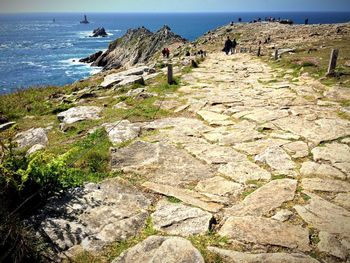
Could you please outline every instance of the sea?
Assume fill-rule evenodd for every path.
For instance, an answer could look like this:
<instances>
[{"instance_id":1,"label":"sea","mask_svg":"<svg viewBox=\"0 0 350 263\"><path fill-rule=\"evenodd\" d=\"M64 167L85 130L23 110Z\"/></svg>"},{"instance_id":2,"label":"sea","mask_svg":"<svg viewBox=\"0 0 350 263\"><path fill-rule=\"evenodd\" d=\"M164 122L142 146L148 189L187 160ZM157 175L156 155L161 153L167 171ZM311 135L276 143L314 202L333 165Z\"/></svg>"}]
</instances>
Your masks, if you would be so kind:
<instances>
[{"instance_id":1,"label":"sea","mask_svg":"<svg viewBox=\"0 0 350 263\"><path fill-rule=\"evenodd\" d=\"M163 13L159 14L125 13L86 13L89 24L80 24L84 13L41 13L19 14L0 14L0 94L9 93L21 89L25 89L29 87L41 87L50 85L61 86L87 77L98 72L102 69L78 62L80 58L86 57L100 50L107 50L109 43L124 34L130 28L137 28L143 26L152 31L156 31L166 24L176 33L189 40L194 40L208 31L231 22L237 22L240 17L244 23L260 18L273 17L293 20L295 24L303 23L307 17L310 24L350 22L350 13L333 13L329 12L307 13L271 12L273 13ZM104 27L108 33L107 37L91 38L92 30L98 27Z\"/></svg>"}]
</instances>

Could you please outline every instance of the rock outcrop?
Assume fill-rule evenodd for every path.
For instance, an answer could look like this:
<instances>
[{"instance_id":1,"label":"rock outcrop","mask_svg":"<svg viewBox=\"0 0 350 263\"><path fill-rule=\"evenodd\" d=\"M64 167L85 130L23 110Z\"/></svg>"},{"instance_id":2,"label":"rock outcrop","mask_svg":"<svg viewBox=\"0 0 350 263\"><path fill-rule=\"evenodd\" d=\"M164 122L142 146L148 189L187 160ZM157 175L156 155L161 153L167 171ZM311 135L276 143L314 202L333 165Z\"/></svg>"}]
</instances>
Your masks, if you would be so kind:
<instances>
[{"instance_id":1,"label":"rock outcrop","mask_svg":"<svg viewBox=\"0 0 350 263\"><path fill-rule=\"evenodd\" d=\"M79 62L86 63L91 63L95 61L98 57L102 55L103 51L99 51L85 58L80 59Z\"/></svg>"},{"instance_id":2,"label":"rock outcrop","mask_svg":"<svg viewBox=\"0 0 350 263\"><path fill-rule=\"evenodd\" d=\"M103 27L99 27L95 29L94 28L93 33L91 37L104 37L108 36L108 35Z\"/></svg>"},{"instance_id":3,"label":"rock outcrop","mask_svg":"<svg viewBox=\"0 0 350 263\"><path fill-rule=\"evenodd\" d=\"M127 66L132 66L138 63L143 63L147 62L155 55L161 51L163 47L173 45L180 45L186 42L186 40L172 32L168 26L161 27L161 29L154 33L143 27L136 29L129 29L124 36L113 41L109 46L108 50L98 57L92 64L94 66L104 67L105 70Z\"/></svg>"}]
</instances>

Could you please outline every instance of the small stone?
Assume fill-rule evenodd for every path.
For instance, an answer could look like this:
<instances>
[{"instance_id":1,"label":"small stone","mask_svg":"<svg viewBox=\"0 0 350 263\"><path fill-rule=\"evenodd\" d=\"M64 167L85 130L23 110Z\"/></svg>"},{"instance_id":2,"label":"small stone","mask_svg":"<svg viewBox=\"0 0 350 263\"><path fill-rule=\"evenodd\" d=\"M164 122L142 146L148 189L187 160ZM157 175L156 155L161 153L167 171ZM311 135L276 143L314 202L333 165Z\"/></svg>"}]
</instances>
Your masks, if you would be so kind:
<instances>
[{"instance_id":1,"label":"small stone","mask_svg":"<svg viewBox=\"0 0 350 263\"><path fill-rule=\"evenodd\" d=\"M270 180L271 178L271 174L267 171L261 168L257 165L247 160L245 161L235 162L231 162L226 164L219 167L218 172L233 179L235 181L241 183L246 183L247 181L254 180Z\"/></svg>"},{"instance_id":2,"label":"small stone","mask_svg":"<svg viewBox=\"0 0 350 263\"><path fill-rule=\"evenodd\" d=\"M336 237L336 236L323 231L319 232L319 237L320 241L317 245L318 250L341 259L344 260L347 258L348 252L346 249Z\"/></svg>"},{"instance_id":3,"label":"small stone","mask_svg":"<svg viewBox=\"0 0 350 263\"><path fill-rule=\"evenodd\" d=\"M128 109L128 105L124 102L120 102L118 103L112 107L115 109Z\"/></svg>"},{"instance_id":4,"label":"small stone","mask_svg":"<svg viewBox=\"0 0 350 263\"><path fill-rule=\"evenodd\" d=\"M122 253L119 257L113 260L112 263L149 263L153 262L172 263L204 263L204 259L200 253L191 243L191 242L183 238L177 237L151 236L146 239L140 243L135 246L130 248Z\"/></svg>"},{"instance_id":5,"label":"small stone","mask_svg":"<svg viewBox=\"0 0 350 263\"><path fill-rule=\"evenodd\" d=\"M283 209L279 211L276 214L270 218L283 222L287 221L293 214L294 213L288 210Z\"/></svg>"},{"instance_id":6,"label":"small stone","mask_svg":"<svg viewBox=\"0 0 350 263\"><path fill-rule=\"evenodd\" d=\"M194 207L190 207L182 204L175 204L163 202L159 202L156 208L156 211L151 215L153 224L155 229L165 232L171 235L175 235L186 236L206 233L209 229L211 220L212 220L213 216L209 213L202 210Z\"/></svg>"}]
</instances>

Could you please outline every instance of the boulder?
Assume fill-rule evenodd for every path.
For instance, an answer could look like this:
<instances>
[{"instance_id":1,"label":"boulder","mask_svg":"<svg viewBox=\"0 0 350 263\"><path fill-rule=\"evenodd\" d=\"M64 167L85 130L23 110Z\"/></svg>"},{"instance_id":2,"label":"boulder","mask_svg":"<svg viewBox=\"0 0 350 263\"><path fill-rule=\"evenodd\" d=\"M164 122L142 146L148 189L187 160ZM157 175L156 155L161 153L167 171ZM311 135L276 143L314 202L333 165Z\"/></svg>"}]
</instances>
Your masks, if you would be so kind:
<instances>
[{"instance_id":1,"label":"boulder","mask_svg":"<svg viewBox=\"0 0 350 263\"><path fill-rule=\"evenodd\" d=\"M170 235L175 235L186 236L200 234L205 234L210 228L210 224L213 217L210 213L204 211L198 208L188 206L181 204L169 203L160 201L157 205L155 212L151 215L153 224L155 229L161 231L165 232Z\"/></svg>"},{"instance_id":2,"label":"boulder","mask_svg":"<svg viewBox=\"0 0 350 263\"><path fill-rule=\"evenodd\" d=\"M143 84L143 80L142 75L147 74L150 70L151 69L147 66L141 66L133 68L123 71L116 73L110 74L106 76L105 75L104 81L99 85L103 88L109 88L115 85L119 84L119 86L124 85L130 84L137 83Z\"/></svg>"},{"instance_id":3,"label":"boulder","mask_svg":"<svg viewBox=\"0 0 350 263\"><path fill-rule=\"evenodd\" d=\"M45 148L47 146L40 144L36 144L32 146L27 152L27 156L28 156L32 154Z\"/></svg>"},{"instance_id":4,"label":"boulder","mask_svg":"<svg viewBox=\"0 0 350 263\"><path fill-rule=\"evenodd\" d=\"M99 27L95 29L94 29L92 34L91 37L105 37L109 35L106 32L104 27Z\"/></svg>"},{"instance_id":5,"label":"boulder","mask_svg":"<svg viewBox=\"0 0 350 263\"><path fill-rule=\"evenodd\" d=\"M24 148L28 148L38 144L45 146L47 145L48 141L47 132L45 129L41 128L33 128L26 131L19 133L15 136L15 141L18 145L18 147L22 149Z\"/></svg>"},{"instance_id":6,"label":"boulder","mask_svg":"<svg viewBox=\"0 0 350 263\"><path fill-rule=\"evenodd\" d=\"M191 263L204 263L204 260L199 251L192 245L190 241L180 237L173 237L155 236L151 236L146 239L140 243L133 247L125 251L117 258L112 261L112 263Z\"/></svg>"},{"instance_id":7,"label":"boulder","mask_svg":"<svg viewBox=\"0 0 350 263\"><path fill-rule=\"evenodd\" d=\"M70 124L81 121L86 120L96 120L100 118L100 114L102 110L102 108L94 106L77 106L79 107L74 107L69 109L66 111L59 113L57 116L60 122L64 124Z\"/></svg>"}]
</instances>

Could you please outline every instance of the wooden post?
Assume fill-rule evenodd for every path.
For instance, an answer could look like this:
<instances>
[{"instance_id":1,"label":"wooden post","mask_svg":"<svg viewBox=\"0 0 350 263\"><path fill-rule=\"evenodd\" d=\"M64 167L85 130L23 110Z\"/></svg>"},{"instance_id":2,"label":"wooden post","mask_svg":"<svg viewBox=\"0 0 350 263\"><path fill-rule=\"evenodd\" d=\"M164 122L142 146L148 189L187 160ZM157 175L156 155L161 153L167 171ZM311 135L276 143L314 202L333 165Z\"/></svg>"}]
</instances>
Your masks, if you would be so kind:
<instances>
[{"instance_id":1,"label":"wooden post","mask_svg":"<svg viewBox=\"0 0 350 263\"><path fill-rule=\"evenodd\" d=\"M172 84L173 82L173 66L172 64L168 64L168 84Z\"/></svg>"},{"instance_id":2,"label":"wooden post","mask_svg":"<svg viewBox=\"0 0 350 263\"><path fill-rule=\"evenodd\" d=\"M261 54L261 47L259 45L257 55L258 56L262 55Z\"/></svg>"},{"instance_id":3,"label":"wooden post","mask_svg":"<svg viewBox=\"0 0 350 263\"><path fill-rule=\"evenodd\" d=\"M279 48L275 49L274 58L276 60L278 60L278 54L279 56L278 52L279 50L277 49Z\"/></svg>"},{"instance_id":4,"label":"wooden post","mask_svg":"<svg viewBox=\"0 0 350 263\"><path fill-rule=\"evenodd\" d=\"M337 49L332 49L331 56L330 55L330 60L328 68L327 75L334 75L338 56L339 52L339 50Z\"/></svg>"}]
</instances>

